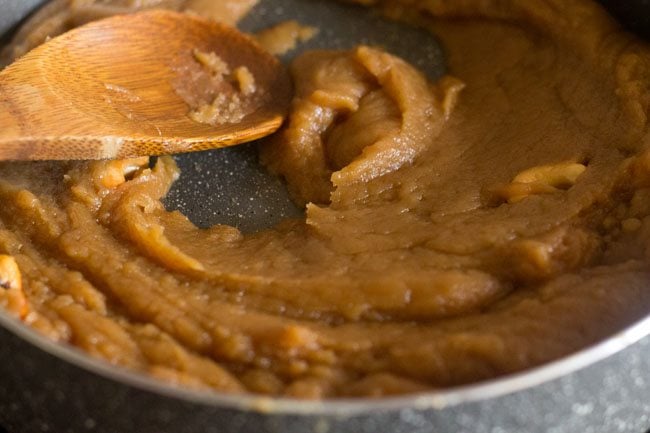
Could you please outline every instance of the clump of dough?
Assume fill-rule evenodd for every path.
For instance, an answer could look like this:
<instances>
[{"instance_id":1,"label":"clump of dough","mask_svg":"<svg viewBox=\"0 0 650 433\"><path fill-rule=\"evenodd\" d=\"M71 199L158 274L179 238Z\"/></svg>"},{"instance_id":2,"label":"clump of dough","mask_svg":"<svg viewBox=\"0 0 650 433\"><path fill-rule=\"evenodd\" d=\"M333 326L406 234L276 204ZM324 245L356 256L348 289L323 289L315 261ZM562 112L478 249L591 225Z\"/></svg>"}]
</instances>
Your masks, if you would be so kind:
<instances>
[{"instance_id":1,"label":"clump of dough","mask_svg":"<svg viewBox=\"0 0 650 433\"><path fill-rule=\"evenodd\" d=\"M318 32L317 28L309 26L304 26L294 20L288 20L280 23L267 29L265 29L256 34L257 41L269 52L274 55L282 55L296 48L298 42L306 42L314 37Z\"/></svg>"}]
</instances>

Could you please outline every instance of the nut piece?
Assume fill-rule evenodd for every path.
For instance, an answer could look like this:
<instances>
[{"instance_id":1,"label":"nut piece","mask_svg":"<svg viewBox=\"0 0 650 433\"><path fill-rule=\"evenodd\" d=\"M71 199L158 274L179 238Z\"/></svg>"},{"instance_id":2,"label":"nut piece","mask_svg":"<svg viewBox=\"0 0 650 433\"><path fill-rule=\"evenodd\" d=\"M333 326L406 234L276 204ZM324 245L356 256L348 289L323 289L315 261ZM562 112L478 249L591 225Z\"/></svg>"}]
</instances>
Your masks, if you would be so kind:
<instances>
[{"instance_id":1,"label":"nut piece","mask_svg":"<svg viewBox=\"0 0 650 433\"><path fill-rule=\"evenodd\" d=\"M531 195L548 194L571 188L585 171L587 167L584 164L572 162L563 162L557 164L540 166L536 166L525 170L516 175L510 183L497 185L487 190L489 202L495 204L501 203L506 200L509 203L516 203Z\"/></svg>"},{"instance_id":2,"label":"nut piece","mask_svg":"<svg viewBox=\"0 0 650 433\"><path fill-rule=\"evenodd\" d=\"M115 188L124 183L135 173L149 166L149 157L147 156L137 158L114 160L101 165L105 171L100 177L102 186L110 189Z\"/></svg>"},{"instance_id":3,"label":"nut piece","mask_svg":"<svg viewBox=\"0 0 650 433\"><path fill-rule=\"evenodd\" d=\"M574 185L580 175L586 170L586 165L573 162L564 162L558 164L542 166L536 166L521 172L513 178L513 183L540 183L551 186L558 189L567 189Z\"/></svg>"},{"instance_id":4,"label":"nut piece","mask_svg":"<svg viewBox=\"0 0 650 433\"><path fill-rule=\"evenodd\" d=\"M22 289L22 280L20 271L16 262L12 256L4 255L0 255L0 305L14 315L22 319L28 314L28 306L26 298Z\"/></svg>"}]
</instances>

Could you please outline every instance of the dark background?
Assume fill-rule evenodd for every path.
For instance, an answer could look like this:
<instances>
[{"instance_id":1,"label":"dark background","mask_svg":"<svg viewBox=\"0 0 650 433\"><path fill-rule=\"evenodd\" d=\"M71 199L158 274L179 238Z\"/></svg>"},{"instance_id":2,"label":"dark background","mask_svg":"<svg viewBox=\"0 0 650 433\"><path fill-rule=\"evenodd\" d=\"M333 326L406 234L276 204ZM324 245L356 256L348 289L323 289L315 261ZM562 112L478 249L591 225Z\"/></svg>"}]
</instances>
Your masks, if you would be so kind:
<instances>
[{"instance_id":1,"label":"dark background","mask_svg":"<svg viewBox=\"0 0 650 433\"><path fill-rule=\"evenodd\" d=\"M650 7L650 0L598 0L602 4L628 28L638 34L650 39Z\"/></svg>"}]
</instances>

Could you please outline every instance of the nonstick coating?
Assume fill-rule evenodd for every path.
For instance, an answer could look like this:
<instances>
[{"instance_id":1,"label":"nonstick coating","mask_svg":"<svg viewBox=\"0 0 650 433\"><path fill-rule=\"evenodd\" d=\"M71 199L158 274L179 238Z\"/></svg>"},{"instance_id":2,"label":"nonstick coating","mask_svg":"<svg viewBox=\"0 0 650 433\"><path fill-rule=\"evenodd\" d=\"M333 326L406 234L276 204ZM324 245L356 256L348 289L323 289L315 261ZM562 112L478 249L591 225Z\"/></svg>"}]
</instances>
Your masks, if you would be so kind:
<instances>
[{"instance_id":1,"label":"nonstick coating","mask_svg":"<svg viewBox=\"0 0 650 433\"><path fill-rule=\"evenodd\" d=\"M57 433L209 433L213 432L348 433L645 433L650 426L650 318L597 346L533 371L481 385L422 396L375 401L365 400L316 403L204 394L180 390L90 359L78 351L52 343L0 313L0 423L14 433L52 432ZM165 202L168 209L179 209L201 228L217 223L235 225L246 233L268 227L283 218L302 214L289 200L284 185L258 166L254 144L175 157L184 172ZM366 10L351 6L333 5L330 0L266 0L242 23L244 30L255 30L290 18L321 28L321 34L302 48L344 48L360 43L379 44L415 63L434 79L443 72L440 48L432 35L382 20ZM609 2L618 14L631 18L629 24L643 31L650 29L650 1ZM0 0L0 33L14 26L39 0Z\"/></svg>"}]
</instances>

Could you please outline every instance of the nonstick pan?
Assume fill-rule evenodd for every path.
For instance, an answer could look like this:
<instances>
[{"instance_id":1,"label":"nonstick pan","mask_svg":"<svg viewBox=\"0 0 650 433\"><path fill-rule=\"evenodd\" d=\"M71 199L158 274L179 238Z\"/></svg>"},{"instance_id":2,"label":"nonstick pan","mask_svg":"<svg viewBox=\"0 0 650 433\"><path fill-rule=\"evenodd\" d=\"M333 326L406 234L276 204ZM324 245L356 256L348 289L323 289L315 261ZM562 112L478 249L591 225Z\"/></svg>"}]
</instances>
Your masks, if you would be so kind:
<instances>
[{"instance_id":1,"label":"nonstick pan","mask_svg":"<svg viewBox=\"0 0 650 433\"><path fill-rule=\"evenodd\" d=\"M184 390L94 360L74 349L53 343L0 312L0 424L11 433L57 432L148 433L274 432L279 433L412 433L421 432L444 433L647 433L650 425L650 316L600 344L541 367L484 383L420 395L378 400L344 400L313 402L245 396L235 396ZM203 227L218 223L234 225L247 232L273 225L280 219L301 214L290 202L284 186L258 166L254 144L176 157L183 173L166 200L166 207L183 211L196 224ZM432 35L385 21L364 10L323 0L265 0L242 24L245 30L255 30L290 18L322 28L321 34L302 48L344 48L359 43L379 44L421 66L433 79L444 72L440 48ZM611 2L608 6L632 28L650 33L650 1ZM40 2L36 0L0 0L0 33L10 30Z\"/></svg>"}]
</instances>

